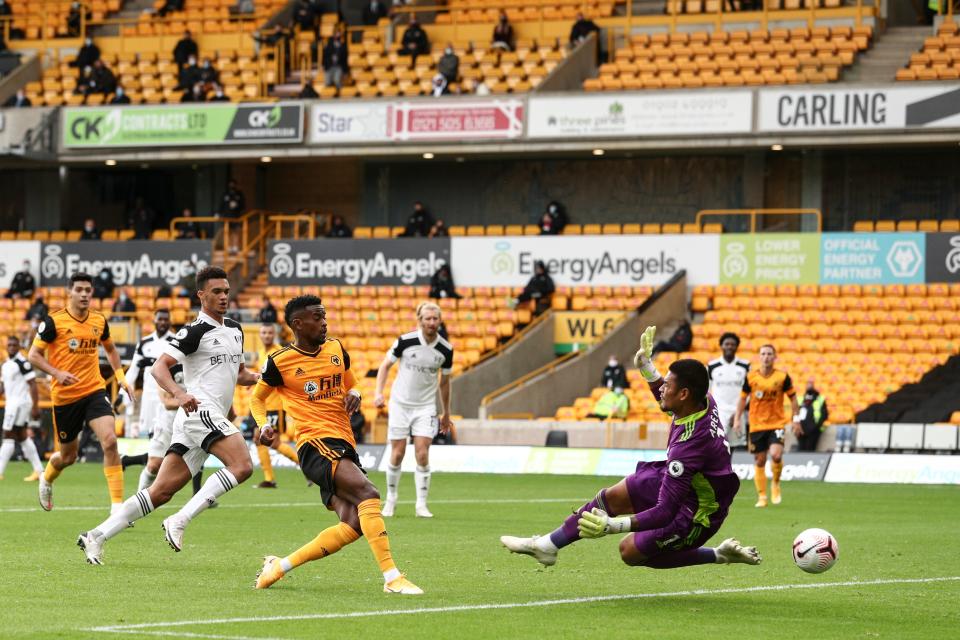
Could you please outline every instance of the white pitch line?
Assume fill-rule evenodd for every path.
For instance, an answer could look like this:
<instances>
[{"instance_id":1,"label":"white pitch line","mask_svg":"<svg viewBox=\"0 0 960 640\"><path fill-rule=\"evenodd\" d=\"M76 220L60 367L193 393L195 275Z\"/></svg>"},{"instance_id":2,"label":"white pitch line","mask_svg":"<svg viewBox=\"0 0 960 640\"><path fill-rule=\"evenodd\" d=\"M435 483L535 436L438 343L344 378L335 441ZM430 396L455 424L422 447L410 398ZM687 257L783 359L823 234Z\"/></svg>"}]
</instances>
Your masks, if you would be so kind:
<instances>
[{"instance_id":1,"label":"white pitch line","mask_svg":"<svg viewBox=\"0 0 960 640\"><path fill-rule=\"evenodd\" d=\"M278 622L300 620L324 620L372 617L418 615L436 613L455 613L469 611L515 609L545 607L616 601L726 594L732 594L841 587L854 587L899 584L917 584L956 581L960 581L960 575L928 578L882 579L867 581L852 581L821 583L803 583L734 588L709 589L633 594L622 594L509 603L496 603L408 609L381 610L278 616L244 617L102 626L84 629L93 632L130 634L135 632L146 635L171 635L169 631L149 631L149 629L237 623ZM196 635L191 637L231 639L235 636Z\"/></svg>"}]
</instances>

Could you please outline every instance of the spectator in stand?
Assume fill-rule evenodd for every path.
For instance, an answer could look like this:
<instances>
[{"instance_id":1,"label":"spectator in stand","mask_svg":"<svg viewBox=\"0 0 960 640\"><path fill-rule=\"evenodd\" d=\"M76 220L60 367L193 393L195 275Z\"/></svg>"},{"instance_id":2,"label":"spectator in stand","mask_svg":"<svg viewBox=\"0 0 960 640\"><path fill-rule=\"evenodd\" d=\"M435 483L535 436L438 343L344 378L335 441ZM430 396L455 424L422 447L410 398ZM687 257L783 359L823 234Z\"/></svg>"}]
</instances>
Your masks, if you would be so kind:
<instances>
[{"instance_id":1,"label":"spectator in stand","mask_svg":"<svg viewBox=\"0 0 960 640\"><path fill-rule=\"evenodd\" d=\"M90 36L87 36L83 44L80 48L76 57L73 61L69 63L69 66L81 69L91 66L101 57L101 52Z\"/></svg>"},{"instance_id":2,"label":"spectator in stand","mask_svg":"<svg viewBox=\"0 0 960 640\"><path fill-rule=\"evenodd\" d=\"M79 240L100 240L101 236L100 232L93 218L87 218L84 223L84 227Z\"/></svg>"},{"instance_id":3,"label":"spectator in stand","mask_svg":"<svg viewBox=\"0 0 960 640\"><path fill-rule=\"evenodd\" d=\"M242 312L236 299L231 299L228 303L228 308L225 316L239 323L242 322Z\"/></svg>"},{"instance_id":4,"label":"spectator in stand","mask_svg":"<svg viewBox=\"0 0 960 640\"><path fill-rule=\"evenodd\" d=\"M257 316L257 321L263 323L276 323L278 318L276 309L272 304L268 296L264 295L262 299L262 304Z\"/></svg>"},{"instance_id":5,"label":"spectator in stand","mask_svg":"<svg viewBox=\"0 0 960 640\"><path fill-rule=\"evenodd\" d=\"M437 64L438 72L446 78L448 84L456 82L459 77L459 59L454 50L452 43L448 43L444 51Z\"/></svg>"},{"instance_id":6,"label":"spectator in stand","mask_svg":"<svg viewBox=\"0 0 960 640\"><path fill-rule=\"evenodd\" d=\"M314 31L316 24L317 16L309 0L299 0L293 12L293 22L298 25L301 31Z\"/></svg>"},{"instance_id":7,"label":"spectator in stand","mask_svg":"<svg viewBox=\"0 0 960 640\"><path fill-rule=\"evenodd\" d=\"M176 227L179 231L176 239L198 239L202 236L201 227L198 223L190 221L186 221L184 222L179 222ZM180 217L185 218L192 218L194 217L192 209L187 207L182 210Z\"/></svg>"},{"instance_id":8,"label":"spectator in stand","mask_svg":"<svg viewBox=\"0 0 960 640\"><path fill-rule=\"evenodd\" d=\"M157 15L164 17L169 13L183 11L184 7L184 0L165 0L164 6L157 10Z\"/></svg>"},{"instance_id":9,"label":"spectator in stand","mask_svg":"<svg viewBox=\"0 0 960 640\"><path fill-rule=\"evenodd\" d=\"M245 197L234 179L230 179L227 184L227 188L221 199L220 207L218 212L218 216L226 219L235 220L245 213L246 209ZM239 225L232 225L230 232L231 238L231 242L230 251L234 253L239 251L240 232L241 230Z\"/></svg>"},{"instance_id":10,"label":"spectator in stand","mask_svg":"<svg viewBox=\"0 0 960 640\"><path fill-rule=\"evenodd\" d=\"M551 201L547 206L545 212L549 214L553 219L553 225L556 229L557 234L561 233L568 222L568 218L564 206L560 203L556 201Z\"/></svg>"},{"instance_id":11,"label":"spectator in stand","mask_svg":"<svg viewBox=\"0 0 960 640\"><path fill-rule=\"evenodd\" d=\"M378 23L380 19L387 16L387 8L383 1L379 0L371 0L364 8L362 14L362 23L367 26L374 26Z\"/></svg>"},{"instance_id":12,"label":"spectator in stand","mask_svg":"<svg viewBox=\"0 0 960 640\"><path fill-rule=\"evenodd\" d=\"M31 265L30 260L24 260L21 271L15 273L12 279L11 284L5 295L7 299L28 299L32 297L35 291L36 287L35 279L30 269Z\"/></svg>"},{"instance_id":13,"label":"spectator in stand","mask_svg":"<svg viewBox=\"0 0 960 640\"><path fill-rule=\"evenodd\" d=\"M519 296L513 300L511 306L515 307L519 304L533 300L535 304L534 315L539 315L549 308L555 288L554 283L548 272L546 265L542 260L535 261L534 274L529 281Z\"/></svg>"},{"instance_id":14,"label":"spectator in stand","mask_svg":"<svg viewBox=\"0 0 960 640\"><path fill-rule=\"evenodd\" d=\"M591 33L599 33L599 27L592 21L586 19L581 11L576 14L576 20L571 29L569 40L571 48L575 47L588 38Z\"/></svg>"},{"instance_id":15,"label":"spectator in stand","mask_svg":"<svg viewBox=\"0 0 960 640\"><path fill-rule=\"evenodd\" d=\"M187 64L191 57L195 60L198 54L198 48L197 44L192 38L191 32L187 30L182 38L177 42L173 51L173 57L179 68L183 68Z\"/></svg>"},{"instance_id":16,"label":"spectator in stand","mask_svg":"<svg viewBox=\"0 0 960 640\"><path fill-rule=\"evenodd\" d=\"M128 224L135 232L134 239L149 240L154 228L155 215L154 211L146 205L142 197L137 197L132 210L128 218Z\"/></svg>"},{"instance_id":17,"label":"spectator in stand","mask_svg":"<svg viewBox=\"0 0 960 640\"><path fill-rule=\"evenodd\" d=\"M111 317L111 321L116 322L128 321L132 317L128 315L124 316L119 314L133 314L137 310L136 305L125 289L121 289L118 297L113 304L112 310L114 314L118 314Z\"/></svg>"},{"instance_id":18,"label":"spectator in stand","mask_svg":"<svg viewBox=\"0 0 960 640\"><path fill-rule=\"evenodd\" d=\"M189 103L206 102L206 93L203 83L198 81L193 85L192 89L183 93L180 102L183 103Z\"/></svg>"},{"instance_id":19,"label":"spectator in stand","mask_svg":"<svg viewBox=\"0 0 960 640\"><path fill-rule=\"evenodd\" d=\"M555 219L550 214L545 212L541 217L539 225L539 235L558 235L559 231L556 225Z\"/></svg>"},{"instance_id":20,"label":"spectator in stand","mask_svg":"<svg viewBox=\"0 0 960 640\"><path fill-rule=\"evenodd\" d=\"M11 108L24 108L32 106L32 102L25 94L24 89L18 89L15 95L11 96L3 105L4 107Z\"/></svg>"},{"instance_id":21,"label":"spectator in stand","mask_svg":"<svg viewBox=\"0 0 960 640\"><path fill-rule=\"evenodd\" d=\"M292 30L284 27L280 24L275 24L271 30L264 32L258 31L254 31L252 37L257 44L256 53L259 53L259 45L264 45L272 47L279 45L283 46L288 39L292 36Z\"/></svg>"},{"instance_id":22,"label":"spectator in stand","mask_svg":"<svg viewBox=\"0 0 960 640\"><path fill-rule=\"evenodd\" d=\"M612 419L625 419L629 412L629 399L624 392L623 388L618 386L604 393L596 402L591 413L586 417L598 418L602 420Z\"/></svg>"},{"instance_id":23,"label":"spectator in stand","mask_svg":"<svg viewBox=\"0 0 960 640\"><path fill-rule=\"evenodd\" d=\"M68 34L72 37L76 37L81 34L82 26L82 22L92 20L92 14L89 10L85 12L83 7L79 1L75 1L71 4L67 19L67 28Z\"/></svg>"},{"instance_id":24,"label":"spectator in stand","mask_svg":"<svg viewBox=\"0 0 960 640\"><path fill-rule=\"evenodd\" d=\"M443 220L439 218L433 225L430 230L428 237L432 238L439 237L449 237L449 232Z\"/></svg>"},{"instance_id":25,"label":"spectator in stand","mask_svg":"<svg viewBox=\"0 0 960 640\"><path fill-rule=\"evenodd\" d=\"M186 64L181 67L178 77L178 89L188 90L193 87L196 83L201 81L201 71L197 64L197 59L195 55L191 55L187 60Z\"/></svg>"},{"instance_id":26,"label":"spectator in stand","mask_svg":"<svg viewBox=\"0 0 960 640\"><path fill-rule=\"evenodd\" d=\"M112 271L109 268L103 267L94 279L93 286L93 297L103 300L102 299L112 298L115 290L115 284Z\"/></svg>"},{"instance_id":27,"label":"spectator in stand","mask_svg":"<svg viewBox=\"0 0 960 640\"><path fill-rule=\"evenodd\" d=\"M609 388L619 387L622 388L629 388L629 383L624 366L619 362L618 358L615 354L611 354L607 365L604 369L602 375L602 386Z\"/></svg>"},{"instance_id":28,"label":"spectator in stand","mask_svg":"<svg viewBox=\"0 0 960 640\"><path fill-rule=\"evenodd\" d=\"M12 9L10 5L4 0L0 0L0 17L5 16L12 16Z\"/></svg>"},{"instance_id":29,"label":"spectator in stand","mask_svg":"<svg viewBox=\"0 0 960 640\"><path fill-rule=\"evenodd\" d=\"M85 78L85 85L82 92L86 95L97 93L108 95L114 93L116 88L116 79L112 71L105 66L102 59L98 59L94 64L89 73Z\"/></svg>"},{"instance_id":30,"label":"spectator in stand","mask_svg":"<svg viewBox=\"0 0 960 640\"><path fill-rule=\"evenodd\" d=\"M664 341L660 341L653 347L653 354L655 355L660 352L675 352L680 353L688 351L692 343L693 335L691 326L688 319L684 318L680 326L674 331L669 340Z\"/></svg>"},{"instance_id":31,"label":"spectator in stand","mask_svg":"<svg viewBox=\"0 0 960 640\"><path fill-rule=\"evenodd\" d=\"M341 215L334 215L331 222L331 226L326 235L329 238L350 238L353 234L352 230L345 222Z\"/></svg>"},{"instance_id":32,"label":"spectator in stand","mask_svg":"<svg viewBox=\"0 0 960 640\"><path fill-rule=\"evenodd\" d=\"M815 381L811 379L808 381L802 404L799 408L799 425L794 429L798 440L799 450L811 452L817 450L817 446L826 421L829 415L825 397L815 388Z\"/></svg>"},{"instance_id":33,"label":"spectator in stand","mask_svg":"<svg viewBox=\"0 0 960 640\"><path fill-rule=\"evenodd\" d=\"M43 296L39 295L34 300L32 304L28 309L25 315L25 319L30 320L36 320L41 321L48 315L49 311L48 305L45 302Z\"/></svg>"},{"instance_id":34,"label":"spectator in stand","mask_svg":"<svg viewBox=\"0 0 960 640\"><path fill-rule=\"evenodd\" d=\"M494 28L492 37L491 48L509 51L513 51L514 34L512 25L510 25L507 14L501 9L498 21Z\"/></svg>"},{"instance_id":35,"label":"spectator in stand","mask_svg":"<svg viewBox=\"0 0 960 640\"><path fill-rule=\"evenodd\" d=\"M417 56L429 53L430 47L427 34L420 25L415 14L411 13L408 26L403 34L399 54L411 56L411 65L415 63Z\"/></svg>"},{"instance_id":36,"label":"spectator in stand","mask_svg":"<svg viewBox=\"0 0 960 640\"><path fill-rule=\"evenodd\" d=\"M230 98L224 94L222 86L219 84L215 84L213 88L213 93L208 100L211 102L226 102L230 101Z\"/></svg>"},{"instance_id":37,"label":"spectator in stand","mask_svg":"<svg viewBox=\"0 0 960 640\"><path fill-rule=\"evenodd\" d=\"M462 296L456 292L451 270L449 264L443 264L438 269L431 277L430 284L429 297L437 299L444 298L460 299Z\"/></svg>"},{"instance_id":38,"label":"spectator in stand","mask_svg":"<svg viewBox=\"0 0 960 640\"><path fill-rule=\"evenodd\" d=\"M219 83L219 72L212 64L212 63L209 57L203 59L202 64L199 69L199 80L209 87Z\"/></svg>"},{"instance_id":39,"label":"spectator in stand","mask_svg":"<svg viewBox=\"0 0 960 640\"><path fill-rule=\"evenodd\" d=\"M125 92L122 86L118 86L116 90L114 95L109 102L109 104L118 104L122 105L131 103L129 96Z\"/></svg>"},{"instance_id":40,"label":"spectator in stand","mask_svg":"<svg viewBox=\"0 0 960 640\"><path fill-rule=\"evenodd\" d=\"M184 267L184 273L179 282L177 288L177 297L190 299L191 303L191 307L199 307L199 300L196 294L197 290L196 274L197 270L195 264L192 262Z\"/></svg>"},{"instance_id":41,"label":"spectator in stand","mask_svg":"<svg viewBox=\"0 0 960 640\"><path fill-rule=\"evenodd\" d=\"M447 78L443 74L438 73L433 76L431 88L431 95L434 97L439 97L450 94Z\"/></svg>"},{"instance_id":42,"label":"spectator in stand","mask_svg":"<svg viewBox=\"0 0 960 640\"><path fill-rule=\"evenodd\" d=\"M424 206L419 200L414 203L414 210L407 222L402 237L427 237L434 223L434 219Z\"/></svg>"},{"instance_id":43,"label":"spectator in stand","mask_svg":"<svg viewBox=\"0 0 960 640\"><path fill-rule=\"evenodd\" d=\"M348 60L348 48L339 30L328 41L323 50L322 59L322 65L324 70L325 86L334 86L339 90L342 86L344 76L349 73Z\"/></svg>"}]
</instances>

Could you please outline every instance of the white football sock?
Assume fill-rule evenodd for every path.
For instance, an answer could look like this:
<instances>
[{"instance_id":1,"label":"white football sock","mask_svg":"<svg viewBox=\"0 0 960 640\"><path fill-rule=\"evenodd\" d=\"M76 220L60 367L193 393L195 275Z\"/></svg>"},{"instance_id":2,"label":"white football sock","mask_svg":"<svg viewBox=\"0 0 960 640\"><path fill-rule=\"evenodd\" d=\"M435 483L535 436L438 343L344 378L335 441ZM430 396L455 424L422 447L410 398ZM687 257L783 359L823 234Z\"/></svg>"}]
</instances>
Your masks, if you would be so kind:
<instances>
[{"instance_id":1,"label":"white football sock","mask_svg":"<svg viewBox=\"0 0 960 640\"><path fill-rule=\"evenodd\" d=\"M431 476L430 467L417 465L415 472L416 502L419 505L426 505L430 486Z\"/></svg>"},{"instance_id":2,"label":"white football sock","mask_svg":"<svg viewBox=\"0 0 960 640\"><path fill-rule=\"evenodd\" d=\"M139 491L145 490L151 486L155 480L157 476L151 472L145 467L142 471L139 477L138 490Z\"/></svg>"},{"instance_id":3,"label":"white football sock","mask_svg":"<svg viewBox=\"0 0 960 640\"><path fill-rule=\"evenodd\" d=\"M115 509L109 518L94 529L93 533L98 533L108 540L127 528L129 524L151 513L154 508L148 491L144 490L133 495Z\"/></svg>"},{"instance_id":4,"label":"white football sock","mask_svg":"<svg viewBox=\"0 0 960 640\"><path fill-rule=\"evenodd\" d=\"M387 495L386 500L389 502L396 502L398 498L398 488L401 475L401 466L393 466L388 463L386 472L387 484Z\"/></svg>"},{"instance_id":5,"label":"white football sock","mask_svg":"<svg viewBox=\"0 0 960 640\"><path fill-rule=\"evenodd\" d=\"M11 438L5 438L0 446L0 476L4 473L6 467L14 452L15 446L15 441Z\"/></svg>"},{"instance_id":6,"label":"white football sock","mask_svg":"<svg viewBox=\"0 0 960 640\"><path fill-rule=\"evenodd\" d=\"M188 522L208 508L211 504L215 503L217 498L238 485L236 478L229 470L223 468L211 475L201 488L176 515L186 517Z\"/></svg>"},{"instance_id":7,"label":"white football sock","mask_svg":"<svg viewBox=\"0 0 960 640\"><path fill-rule=\"evenodd\" d=\"M42 473L44 469L39 457L36 446L32 438L28 437L23 441L21 443L21 449L25 458L32 466L33 470L37 473Z\"/></svg>"}]
</instances>

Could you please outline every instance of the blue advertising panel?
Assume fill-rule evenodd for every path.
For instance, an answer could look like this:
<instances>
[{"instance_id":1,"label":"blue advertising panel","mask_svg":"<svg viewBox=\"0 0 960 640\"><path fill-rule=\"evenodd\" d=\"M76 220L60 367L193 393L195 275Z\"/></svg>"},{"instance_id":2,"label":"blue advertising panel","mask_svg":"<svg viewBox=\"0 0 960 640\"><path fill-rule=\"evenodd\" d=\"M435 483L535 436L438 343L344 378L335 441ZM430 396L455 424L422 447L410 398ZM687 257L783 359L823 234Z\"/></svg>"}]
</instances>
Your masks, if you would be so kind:
<instances>
[{"instance_id":1,"label":"blue advertising panel","mask_svg":"<svg viewBox=\"0 0 960 640\"><path fill-rule=\"evenodd\" d=\"M823 233L821 237L821 284L900 284L921 283L925 282L925 234L919 233Z\"/></svg>"}]
</instances>

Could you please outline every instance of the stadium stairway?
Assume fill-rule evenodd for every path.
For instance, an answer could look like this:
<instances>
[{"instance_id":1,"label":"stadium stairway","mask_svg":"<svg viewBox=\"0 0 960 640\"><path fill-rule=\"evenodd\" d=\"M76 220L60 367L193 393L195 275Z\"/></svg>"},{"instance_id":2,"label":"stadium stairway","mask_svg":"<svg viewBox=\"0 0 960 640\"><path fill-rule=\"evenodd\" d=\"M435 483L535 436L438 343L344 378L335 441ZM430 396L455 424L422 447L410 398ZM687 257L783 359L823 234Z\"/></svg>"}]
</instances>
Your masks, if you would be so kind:
<instances>
[{"instance_id":1,"label":"stadium stairway","mask_svg":"<svg viewBox=\"0 0 960 640\"><path fill-rule=\"evenodd\" d=\"M953 412L960 410L960 356L955 355L945 363L934 368L925 374L919 382L905 385L888 396L883 402L874 404L857 414L857 422L882 422L927 423L948 422Z\"/></svg>"},{"instance_id":2,"label":"stadium stairway","mask_svg":"<svg viewBox=\"0 0 960 640\"><path fill-rule=\"evenodd\" d=\"M898 69L903 68L910 58L911 54L922 48L926 37L930 36L932 31L930 26L913 26L911 27L892 27L886 30L881 37L876 38L873 47L857 57L854 65L844 73L842 80L846 82L859 83L884 83L894 81Z\"/></svg>"}]
</instances>

